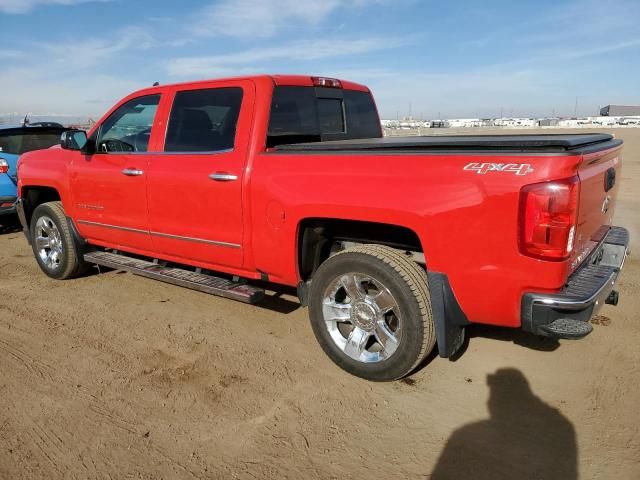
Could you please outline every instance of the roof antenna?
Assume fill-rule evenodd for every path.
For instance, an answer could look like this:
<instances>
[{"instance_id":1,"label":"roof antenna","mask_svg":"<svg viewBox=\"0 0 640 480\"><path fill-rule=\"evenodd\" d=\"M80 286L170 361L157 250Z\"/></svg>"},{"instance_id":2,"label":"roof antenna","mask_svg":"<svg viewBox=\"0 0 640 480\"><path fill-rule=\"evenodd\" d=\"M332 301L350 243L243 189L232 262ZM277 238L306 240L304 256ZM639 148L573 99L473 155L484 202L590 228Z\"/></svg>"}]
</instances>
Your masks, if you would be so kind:
<instances>
[{"instance_id":1,"label":"roof antenna","mask_svg":"<svg viewBox=\"0 0 640 480\"><path fill-rule=\"evenodd\" d=\"M23 120L23 122L22 126L24 127L28 126L30 122L29 119L29 115L31 114L26 114Z\"/></svg>"},{"instance_id":2,"label":"roof antenna","mask_svg":"<svg viewBox=\"0 0 640 480\"><path fill-rule=\"evenodd\" d=\"M154 88L155 86L159 86L161 84L157 81L153 83Z\"/></svg>"}]
</instances>

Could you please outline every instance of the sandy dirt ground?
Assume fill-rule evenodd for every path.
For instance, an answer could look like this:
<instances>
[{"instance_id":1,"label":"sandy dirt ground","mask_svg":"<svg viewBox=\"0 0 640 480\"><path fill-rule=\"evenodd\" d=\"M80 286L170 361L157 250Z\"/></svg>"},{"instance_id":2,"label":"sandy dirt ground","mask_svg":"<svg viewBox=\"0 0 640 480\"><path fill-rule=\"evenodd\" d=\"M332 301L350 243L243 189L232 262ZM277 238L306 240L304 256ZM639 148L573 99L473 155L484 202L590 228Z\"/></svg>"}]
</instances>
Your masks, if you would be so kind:
<instances>
[{"instance_id":1,"label":"sandy dirt ground","mask_svg":"<svg viewBox=\"0 0 640 480\"><path fill-rule=\"evenodd\" d=\"M207 478L358 479L362 478L461 479L640 479L640 259L631 256L619 284L621 299L619 307L606 306L594 323L594 332L583 341L554 343L509 330L476 326L468 329L470 339L466 352L455 362L434 357L408 380L377 385L350 376L333 365L316 344L305 311L288 295L273 296L262 306L249 306L114 271L65 282L50 281L39 270L21 233L9 225L0 232L0 479L203 479ZM640 243L640 129L614 130L626 141L623 177L615 223L631 229L636 252Z\"/></svg>"}]
</instances>

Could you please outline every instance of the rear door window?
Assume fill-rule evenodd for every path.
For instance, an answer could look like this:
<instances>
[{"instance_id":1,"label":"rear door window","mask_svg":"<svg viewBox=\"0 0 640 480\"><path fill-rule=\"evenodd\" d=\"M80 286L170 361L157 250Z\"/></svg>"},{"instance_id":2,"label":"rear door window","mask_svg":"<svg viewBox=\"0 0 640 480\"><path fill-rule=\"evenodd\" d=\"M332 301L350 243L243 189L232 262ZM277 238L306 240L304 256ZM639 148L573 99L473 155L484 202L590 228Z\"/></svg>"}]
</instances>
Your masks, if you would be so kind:
<instances>
[{"instance_id":1,"label":"rear door window","mask_svg":"<svg viewBox=\"0 0 640 480\"><path fill-rule=\"evenodd\" d=\"M169 120L164 151L169 152L210 152L233 149L235 140L237 124L241 107L243 94L242 88L238 87L217 88L182 91L176 93Z\"/></svg>"}]
</instances>

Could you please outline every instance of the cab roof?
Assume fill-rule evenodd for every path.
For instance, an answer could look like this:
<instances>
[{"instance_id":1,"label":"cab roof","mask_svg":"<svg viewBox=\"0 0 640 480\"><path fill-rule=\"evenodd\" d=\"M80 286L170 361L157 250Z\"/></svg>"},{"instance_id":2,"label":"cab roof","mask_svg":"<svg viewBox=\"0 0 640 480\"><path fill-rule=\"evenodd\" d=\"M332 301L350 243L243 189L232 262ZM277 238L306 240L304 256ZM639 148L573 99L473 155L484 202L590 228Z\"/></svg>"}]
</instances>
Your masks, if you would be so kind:
<instances>
[{"instance_id":1,"label":"cab roof","mask_svg":"<svg viewBox=\"0 0 640 480\"><path fill-rule=\"evenodd\" d=\"M201 80L160 85L144 88L132 93L131 95L137 95L141 93L151 93L160 91L166 88L183 87L189 87L191 88L217 81L223 82L244 81L248 80L253 81L262 81L267 80L278 86L307 86L311 87L315 86L313 79L319 76L305 75L274 74L270 75L253 75L230 77L206 79ZM328 77L320 76L318 77L339 80L343 89L370 92L369 88L364 85L349 81Z\"/></svg>"}]
</instances>

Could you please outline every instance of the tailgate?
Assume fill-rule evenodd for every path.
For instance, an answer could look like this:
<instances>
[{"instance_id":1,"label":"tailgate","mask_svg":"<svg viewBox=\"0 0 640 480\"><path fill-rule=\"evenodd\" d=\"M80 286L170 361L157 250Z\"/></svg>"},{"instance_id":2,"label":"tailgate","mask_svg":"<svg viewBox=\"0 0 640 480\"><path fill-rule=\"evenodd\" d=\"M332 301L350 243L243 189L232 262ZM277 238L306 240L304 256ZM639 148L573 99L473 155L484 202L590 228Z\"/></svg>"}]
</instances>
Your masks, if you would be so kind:
<instances>
[{"instance_id":1,"label":"tailgate","mask_svg":"<svg viewBox=\"0 0 640 480\"><path fill-rule=\"evenodd\" d=\"M589 154L585 154L578 170L578 174L581 183L575 244L572 257L571 270L575 270L602 240L608 231L612 223L621 172L622 149L616 148Z\"/></svg>"}]
</instances>

